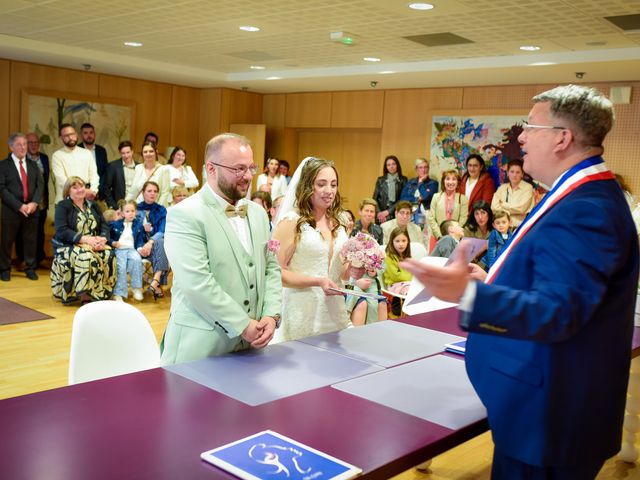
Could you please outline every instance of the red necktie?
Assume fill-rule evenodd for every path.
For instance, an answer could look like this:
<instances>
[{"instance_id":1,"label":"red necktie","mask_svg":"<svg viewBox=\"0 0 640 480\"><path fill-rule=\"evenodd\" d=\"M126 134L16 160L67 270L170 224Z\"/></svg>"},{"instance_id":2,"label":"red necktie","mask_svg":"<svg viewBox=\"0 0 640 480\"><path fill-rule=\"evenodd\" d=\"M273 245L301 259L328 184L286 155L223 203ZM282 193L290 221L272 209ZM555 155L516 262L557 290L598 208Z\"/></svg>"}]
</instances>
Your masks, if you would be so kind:
<instances>
[{"instance_id":1,"label":"red necktie","mask_svg":"<svg viewBox=\"0 0 640 480\"><path fill-rule=\"evenodd\" d=\"M27 174L25 169L24 168L23 159L19 160L20 169L20 173L23 189L23 201L26 203L28 199L28 187Z\"/></svg>"}]
</instances>

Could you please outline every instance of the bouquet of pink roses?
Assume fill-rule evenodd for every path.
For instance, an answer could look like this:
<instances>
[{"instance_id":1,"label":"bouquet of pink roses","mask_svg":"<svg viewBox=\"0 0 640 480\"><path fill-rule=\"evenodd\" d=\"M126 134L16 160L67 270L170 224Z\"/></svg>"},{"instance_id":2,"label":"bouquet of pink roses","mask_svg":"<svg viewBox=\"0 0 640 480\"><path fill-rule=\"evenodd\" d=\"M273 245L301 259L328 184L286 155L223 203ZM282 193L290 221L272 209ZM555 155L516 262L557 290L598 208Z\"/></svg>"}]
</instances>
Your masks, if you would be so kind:
<instances>
[{"instance_id":1,"label":"bouquet of pink roses","mask_svg":"<svg viewBox=\"0 0 640 480\"><path fill-rule=\"evenodd\" d=\"M341 251L341 256L351 264L351 276L355 278L360 278L366 272L382 270L385 253L381 247L373 237L365 233L360 232L343 244Z\"/></svg>"}]
</instances>

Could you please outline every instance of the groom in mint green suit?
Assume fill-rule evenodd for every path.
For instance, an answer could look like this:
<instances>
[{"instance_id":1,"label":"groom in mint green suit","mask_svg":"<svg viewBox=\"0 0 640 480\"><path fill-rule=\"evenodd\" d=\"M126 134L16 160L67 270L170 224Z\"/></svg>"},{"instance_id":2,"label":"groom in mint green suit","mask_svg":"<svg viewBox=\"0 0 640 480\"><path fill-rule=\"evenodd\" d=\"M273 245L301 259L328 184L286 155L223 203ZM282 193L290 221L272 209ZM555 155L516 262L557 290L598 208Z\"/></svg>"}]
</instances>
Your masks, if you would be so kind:
<instances>
[{"instance_id":1,"label":"groom in mint green suit","mask_svg":"<svg viewBox=\"0 0 640 480\"><path fill-rule=\"evenodd\" d=\"M185 362L249 348L261 348L267 345L279 323L281 303L281 272L275 253L268 250L267 245L270 238L269 221L264 209L245 198L256 170L252 151L246 138L232 134L220 134L207 143L205 155L207 182L200 191L169 209L165 234L165 248L173 273L172 301L170 316L161 345L163 365Z\"/></svg>"}]
</instances>

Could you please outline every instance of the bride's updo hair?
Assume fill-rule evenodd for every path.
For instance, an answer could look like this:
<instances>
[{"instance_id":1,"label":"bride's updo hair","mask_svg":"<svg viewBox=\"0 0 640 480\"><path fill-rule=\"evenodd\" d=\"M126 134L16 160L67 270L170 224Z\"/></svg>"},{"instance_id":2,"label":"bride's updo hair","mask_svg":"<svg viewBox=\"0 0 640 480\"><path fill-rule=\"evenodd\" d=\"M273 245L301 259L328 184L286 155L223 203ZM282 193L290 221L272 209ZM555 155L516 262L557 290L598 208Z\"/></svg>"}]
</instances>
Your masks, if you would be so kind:
<instances>
[{"instance_id":1,"label":"bride's updo hair","mask_svg":"<svg viewBox=\"0 0 640 480\"><path fill-rule=\"evenodd\" d=\"M307 161L301 173L300 180L296 187L296 203L300 217L296 225L296 238L298 238L303 224L308 223L312 228L316 228L316 222L314 217L313 208L311 201L314 191L314 182L319 172L324 168L329 167L333 169L338 180L338 174L332 161L326 160L321 158L313 157ZM331 229L333 237L337 236L337 231L341 224L339 220L339 214L342 209L340 193L337 190L334 200L328 209L326 213L331 225Z\"/></svg>"}]
</instances>

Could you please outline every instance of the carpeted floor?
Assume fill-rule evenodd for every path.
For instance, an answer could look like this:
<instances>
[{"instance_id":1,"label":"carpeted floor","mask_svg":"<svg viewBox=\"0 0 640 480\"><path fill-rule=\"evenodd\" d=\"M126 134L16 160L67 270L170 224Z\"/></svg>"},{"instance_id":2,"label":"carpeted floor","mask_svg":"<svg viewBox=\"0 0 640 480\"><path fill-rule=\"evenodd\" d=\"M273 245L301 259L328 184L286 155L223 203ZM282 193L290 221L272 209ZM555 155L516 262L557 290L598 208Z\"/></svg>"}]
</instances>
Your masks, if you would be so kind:
<instances>
[{"instance_id":1,"label":"carpeted floor","mask_svg":"<svg viewBox=\"0 0 640 480\"><path fill-rule=\"evenodd\" d=\"M53 318L53 317L2 298L0 298L0 325L5 325L9 324L41 320Z\"/></svg>"}]
</instances>

